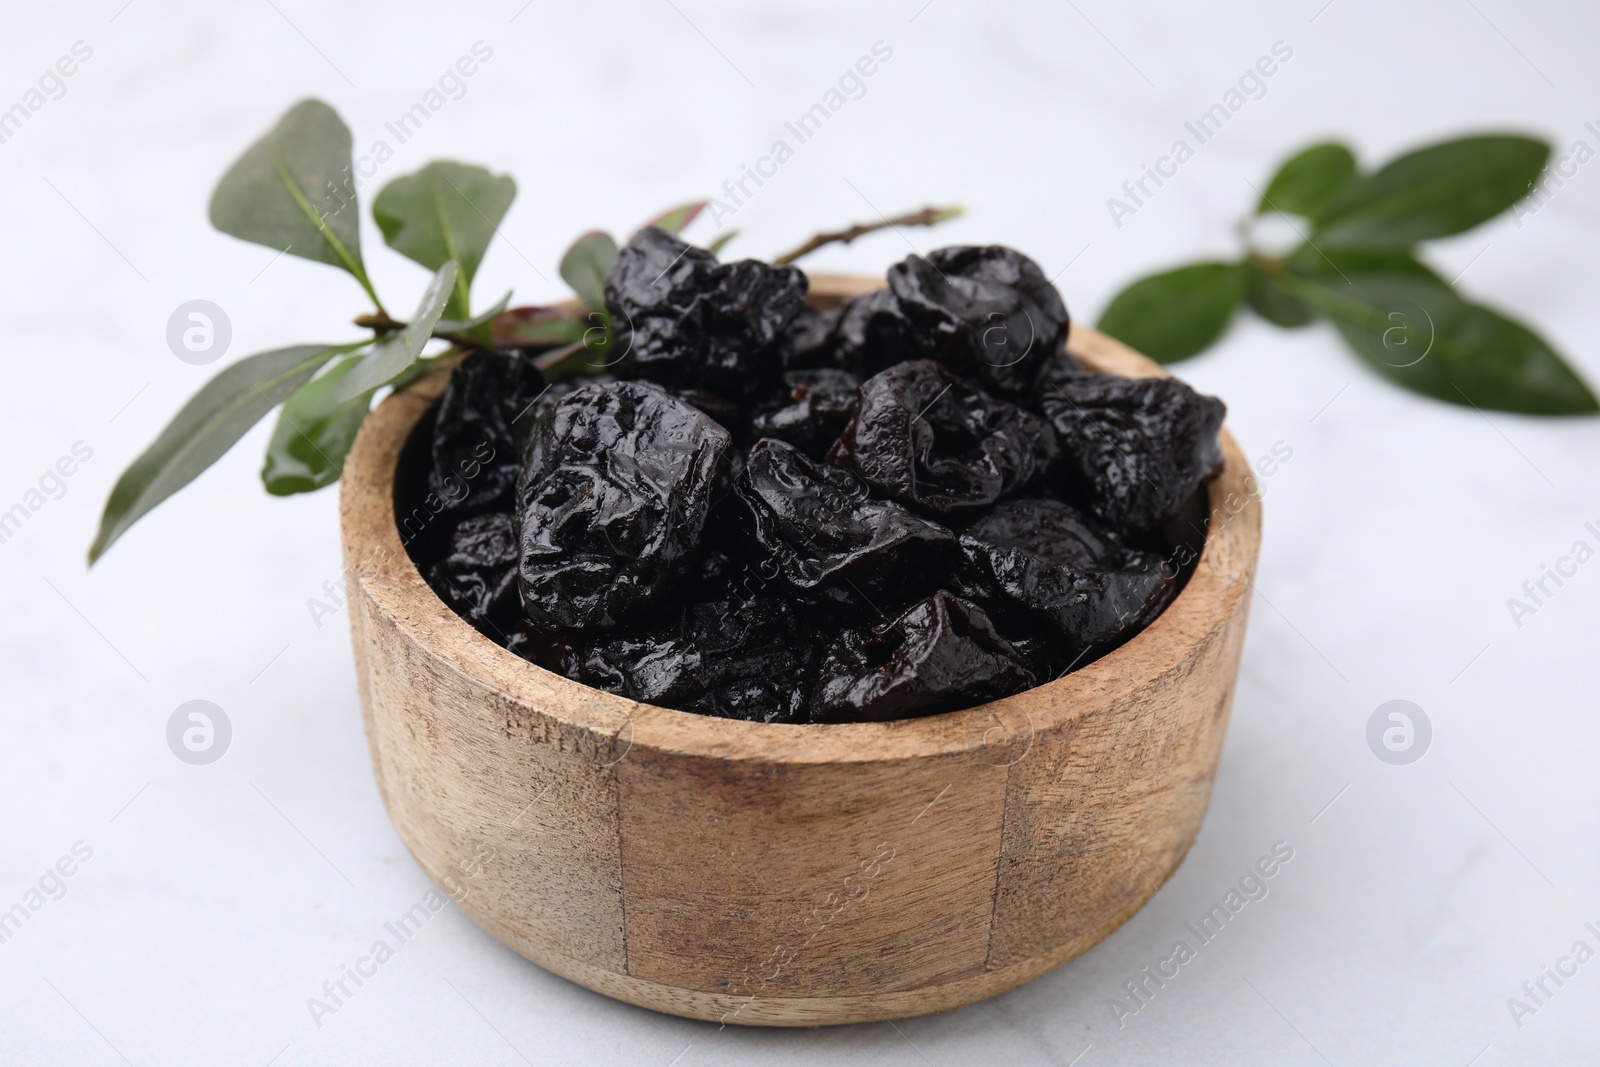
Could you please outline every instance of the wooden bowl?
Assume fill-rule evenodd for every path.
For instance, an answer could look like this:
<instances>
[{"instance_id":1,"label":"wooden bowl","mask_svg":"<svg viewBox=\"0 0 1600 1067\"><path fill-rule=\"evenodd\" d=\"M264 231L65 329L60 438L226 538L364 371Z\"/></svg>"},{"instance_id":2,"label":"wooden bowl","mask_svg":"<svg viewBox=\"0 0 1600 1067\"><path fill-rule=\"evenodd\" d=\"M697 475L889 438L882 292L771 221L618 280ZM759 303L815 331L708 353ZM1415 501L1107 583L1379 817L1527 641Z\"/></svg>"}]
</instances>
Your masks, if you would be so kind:
<instances>
[{"instance_id":1,"label":"wooden bowl","mask_svg":"<svg viewBox=\"0 0 1600 1067\"><path fill-rule=\"evenodd\" d=\"M740 1024L802 1026L914 1016L959 1007L1019 986L1086 951L1127 920L1175 870L1197 834L1210 797L1236 678L1261 527L1257 485L1235 441L1223 432L1224 472L1210 486L1210 534L1189 584L1154 623L1116 651L1050 684L977 708L900 722L830 725L755 724L663 709L597 691L528 663L482 636L434 595L400 544L392 489L401 445L444 387L440 374L388 398L367 420L343 470L341 518L352 630L365 723L380 792L396 829L428 876L481 928L540 966L605 995L674 1015ZM1088 367L1134 377L1163 375L1159 366L1096 331L1074 325L1069 348ZM812 297L820 304L883 285L882 280L812 276Z\"/></svg>"}]
</instances>

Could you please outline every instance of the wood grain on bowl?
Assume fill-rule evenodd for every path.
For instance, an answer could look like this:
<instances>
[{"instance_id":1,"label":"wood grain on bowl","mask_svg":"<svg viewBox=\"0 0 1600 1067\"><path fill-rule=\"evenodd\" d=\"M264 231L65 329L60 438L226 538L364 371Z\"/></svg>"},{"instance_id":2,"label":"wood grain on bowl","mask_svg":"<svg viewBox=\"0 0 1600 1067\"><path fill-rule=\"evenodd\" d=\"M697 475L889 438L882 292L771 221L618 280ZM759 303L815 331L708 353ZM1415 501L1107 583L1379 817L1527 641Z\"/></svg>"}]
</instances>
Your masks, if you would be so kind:
<instances>
[{"instance_id":1,"label":"wood grain on bowl","mask_svg":"<svg viewBox=\"0 0 1600 1067\"><path fill-rule=\"evenodd\" d=\"M591 689L524 661L479 634L433 594L402 547L394 513L394 475L402 443L444 387L439 373L386 400L367 420L344 468L341 513L351 621L366 728L381 795L398 832L425 871L479 925L532 962L617 999L692 1018L758 1025L818 1025L910 1016L958 1007L1013 988L1084 952L1129 918L1174 871L1196 836L1208 803L1232 700L1260 535L1261 510L1248 462L1224 431L1225 470L1209 487L1212 516L1205 548L1187 587L1152 625L1114 652L1050 684L974 709L900 722L794 726L732 721L648 706ZM1068 348L1090 368L1128 376L1161 376L1162 368L1103 335L1074 325ZM812 275L812 296L820 305L883 285L880 280Z\"/></svg>"}]
</instances>

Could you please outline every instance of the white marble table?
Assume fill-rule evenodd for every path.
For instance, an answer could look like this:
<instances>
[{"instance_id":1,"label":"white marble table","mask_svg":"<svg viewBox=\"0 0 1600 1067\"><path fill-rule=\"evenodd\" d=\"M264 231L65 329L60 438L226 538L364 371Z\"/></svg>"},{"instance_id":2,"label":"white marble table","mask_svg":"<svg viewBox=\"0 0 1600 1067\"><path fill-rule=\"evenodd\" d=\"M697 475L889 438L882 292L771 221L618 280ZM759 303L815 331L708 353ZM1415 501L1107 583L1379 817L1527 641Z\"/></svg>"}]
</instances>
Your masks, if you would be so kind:
<instances>
[{"instance_id":1,"label":"white marble table","mask_svg":"<svg viewBox=\"0 0 1600 1067\"><path fill-rule=\"evenodd\" d=\"M299 96L323 96L349 120L376 187L438 155L481 161L517 176L522 194L483 270L479 291L553 298L558 251L583 228L628 229L664 206L733 183L877 41L892 53L846 104L722 222L743 230L732 250L771 255L822 227L952 199L971 212L929 242L1004 241L1037 256L1087 322L1129 277L1181 257L1232 250L1234 224L1277 157L1318 134L1347 136L1371 160L1431 137L1492 126L1598 147L1597 9L1576 3L1462 0L1191 4L900 2L878 5L646 0L612 7L503 0L457 4L98 0L9 10L0 43L0 109L19 101L76 41L85 57L0 147L0 304L9 354L0 433L0 511L24 500L61 457L78 456L0 551L7 742L0 754L0 910L46 890L0 949L0 1061L9 1064L828 1064L1543 1064L1593 1062L1600 1045L1600 963L1560 963L1579 939L1599 949L1600 821L1595 661L1600 563L1585 564L1531 615L1513 620L1505 602L1600 523L1600 423L1481 414L1404 395L1362 368L1325 327L1289 334L1249 321L1180 373L1229 402L1231 427L1251 455L1293 450L1267 485L1265 547L1232 726L1208 821L1189 859L1142 913L1081 960L1010 995L938 1018L816 1032L721 1030L616 1004L527 965L450 908L440 912L334 1012L315 1019L307 1004L428 888L386 820L368 767L343 612L323 591L339 579L334 493L273 501L256 482L266 426L85 572L83 554L113 478L211 371L175 360L163 338L171 310L197 297L224 307L234 331L229 358L284 343L347 337L362 294L344 275L213 234L203 211L213 181L241 148ZM1599 382L1600 164L1589 163L1534 213L1440 244L1433 259L1467 291L1527 316ZM1217 938L1121 1027L1110 1002L1280 840L1294 857ZM1278 41L1293 55L1155 194L1115 220L1106 205ZM1421 762L1391 767L1367 749L1367 717L1392 698L1425 708L1434 738ZM188 766L167 749L167 718L192 698L225 708L234 736L219 762ZM490 53L403 144L387 129L479 42ZM423 272L382 249L369 219L365 238L378 287L404 306L421 290ZM880 271L910 249L892 233L814 257L818 268ZM1577 971L1519 1020L1506 1007L1548 965Z\"/></svg>"}]
</instances>

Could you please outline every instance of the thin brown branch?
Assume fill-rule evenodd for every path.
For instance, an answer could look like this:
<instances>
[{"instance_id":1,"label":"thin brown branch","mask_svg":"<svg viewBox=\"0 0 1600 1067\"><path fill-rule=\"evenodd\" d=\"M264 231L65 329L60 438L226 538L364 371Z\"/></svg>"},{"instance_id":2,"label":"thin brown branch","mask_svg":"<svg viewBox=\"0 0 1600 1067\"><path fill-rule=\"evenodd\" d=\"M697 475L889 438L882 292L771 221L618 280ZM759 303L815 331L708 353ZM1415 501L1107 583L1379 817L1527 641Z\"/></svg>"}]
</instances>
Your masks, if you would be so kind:
<instances>
[{"instance_id":1,"label":"thin brown branch","mask_svg":"<svg viewBox=\"0 0 1600 1067\"><path fill-rule=\"evenodd\" d=\"M956 205L942 208L931 207L870 223L859 223L839 231L819 233L795 249L772 260L775 265L786 265L820 248L834 243L849 244L860 237L883 229L901 226L932 226L965 214L963 207Z\"/></svg>"}]
</instances>

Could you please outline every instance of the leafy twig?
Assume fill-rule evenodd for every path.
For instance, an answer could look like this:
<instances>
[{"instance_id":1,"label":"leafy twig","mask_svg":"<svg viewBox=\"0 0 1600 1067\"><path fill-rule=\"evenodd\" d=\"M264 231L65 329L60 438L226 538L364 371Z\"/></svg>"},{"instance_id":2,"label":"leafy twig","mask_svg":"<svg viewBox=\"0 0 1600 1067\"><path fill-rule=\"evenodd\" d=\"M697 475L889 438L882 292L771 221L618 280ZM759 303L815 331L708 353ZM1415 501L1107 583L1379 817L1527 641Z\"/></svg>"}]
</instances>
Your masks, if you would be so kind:
<instances>
[{"instance_id":1,"label":"leafy twig","mask_svg":"<svg viewBox=\"0 0 1600 1067\"><path fill-rule=\"evenodd\" d=\"M1114 298L1097 323L1100 328L1164 364L1186 359L1216 344L1237 312L1245 307L1277 327L1296 328L1326 319L1370 367L1399 386L1446 402L1529 414L1600 415L1600 402L1580 376L1537 333L1503 314L1469 300L1419 258L1419 243L1467 231L1529 198L1542 203L1541 179L1551 150L1543 140L1497 134L1456 139L1409 152L1366 174L1349 148L1335 143L1314 144L1284 162L1259 198L1254 215L1295 215L1302 245L1285 255L1270 255L1253 246L1251 225L1240 221L1243 257L1232 262L1210 260L1181 266L1135 281Z\"/></svg>"}]
</instances>

